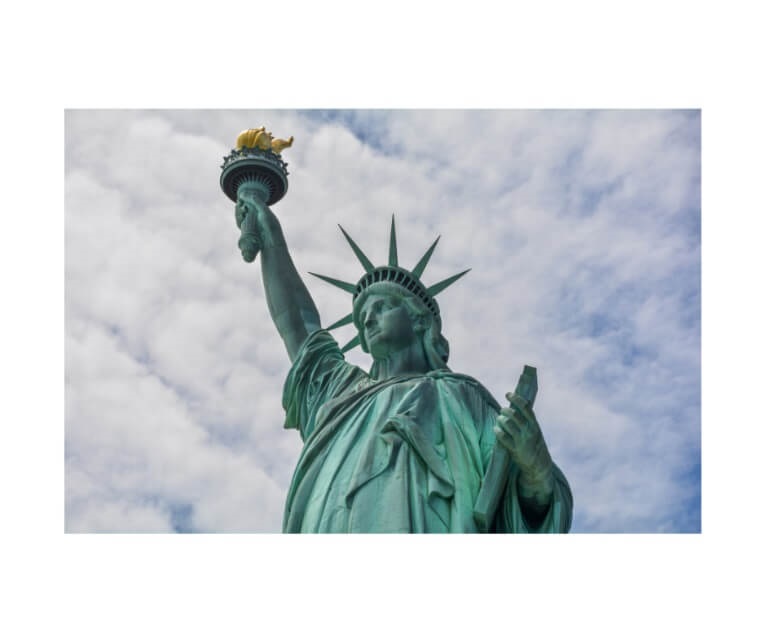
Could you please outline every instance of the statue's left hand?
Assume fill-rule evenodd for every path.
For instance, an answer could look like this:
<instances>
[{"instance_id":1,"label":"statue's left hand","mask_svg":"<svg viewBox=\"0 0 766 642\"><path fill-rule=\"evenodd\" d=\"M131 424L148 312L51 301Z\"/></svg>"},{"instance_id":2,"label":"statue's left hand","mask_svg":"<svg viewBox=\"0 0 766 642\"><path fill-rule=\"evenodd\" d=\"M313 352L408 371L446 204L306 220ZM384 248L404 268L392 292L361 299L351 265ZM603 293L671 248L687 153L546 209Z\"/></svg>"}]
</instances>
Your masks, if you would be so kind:
<instances>
[{"instance_id":1,"label":"statue's left hand","mask_svg":"<svg viewBox=\"0 0 766 642\"><path fill-rule=\"evenodd\" d=\"M546 483L551 476L552 460L538 422L532 409L524 398L514 393L508 393L506 397L510 403L510 407L501 410L496 420L496 424L494 429L498 442L509 451L511 457L519 467L523 480L533 484L540 482Z\"/></svg>"}]
</instances>

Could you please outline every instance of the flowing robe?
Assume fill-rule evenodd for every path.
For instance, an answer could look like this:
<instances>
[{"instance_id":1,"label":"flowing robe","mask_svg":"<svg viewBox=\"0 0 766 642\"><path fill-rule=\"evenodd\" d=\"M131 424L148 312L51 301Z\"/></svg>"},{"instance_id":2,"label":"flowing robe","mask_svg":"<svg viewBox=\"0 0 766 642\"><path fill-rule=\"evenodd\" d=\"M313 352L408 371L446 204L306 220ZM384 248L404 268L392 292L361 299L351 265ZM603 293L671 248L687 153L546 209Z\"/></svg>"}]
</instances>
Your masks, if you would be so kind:
<instances>
[{"instance_id":1,"label":"flowing robe","mask_svg":"<svg viewBox=\"0 0 766 642\"><path fill-rule=\"evenodd\" d=\"M473 509L495 441L493 426L500 407L487 390L473 378L443 370L376 381L359 368L347 363L333 338L325 331L317 331L307 338L293 364L284 387L285 428L299 428L304 444L288 494L283 524L283 532L434 533L477 533ZM499 532L567 532L571 523L572 498L566 479L555 465L553 498L545 515L534 520L522 511L517 488L519 470L512 463L508 484L492 530Z\"/></svg>"}]
</instances>

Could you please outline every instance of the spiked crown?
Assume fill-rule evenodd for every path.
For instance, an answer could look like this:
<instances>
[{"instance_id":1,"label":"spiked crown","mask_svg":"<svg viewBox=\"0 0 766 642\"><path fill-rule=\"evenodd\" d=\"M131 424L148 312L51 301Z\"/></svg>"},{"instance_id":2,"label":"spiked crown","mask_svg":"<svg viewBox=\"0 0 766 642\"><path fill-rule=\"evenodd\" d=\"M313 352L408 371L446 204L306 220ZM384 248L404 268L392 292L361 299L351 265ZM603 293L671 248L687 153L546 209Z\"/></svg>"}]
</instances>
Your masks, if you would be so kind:
<instances>
[{"instance_id":1,"label":"spiked crown","mask_svg":"<svg viewBox=\"0 0 766 642\"><path fill-rule=\"evenodd\" d=\"M358 329L360 326L358 316L367 294L378 289L379 284L401 289L403 294L408 294L420 300L430 312L441 327L441 323L439 307L434 297L469 271L465 270L433 285L426 287L420 279L440 238L437 238L411 271L398 265L398 256L394 218L392 214L389 248L388 264L376 267L340 225L339 227L365 271L361 278L355 284L318 274L310 274L352 294L353 311L326 329L330 331L353 322ZM346 352L360 344L362 337L358 334L343 347L341 351Z\"/></svg>"}]
</instances>

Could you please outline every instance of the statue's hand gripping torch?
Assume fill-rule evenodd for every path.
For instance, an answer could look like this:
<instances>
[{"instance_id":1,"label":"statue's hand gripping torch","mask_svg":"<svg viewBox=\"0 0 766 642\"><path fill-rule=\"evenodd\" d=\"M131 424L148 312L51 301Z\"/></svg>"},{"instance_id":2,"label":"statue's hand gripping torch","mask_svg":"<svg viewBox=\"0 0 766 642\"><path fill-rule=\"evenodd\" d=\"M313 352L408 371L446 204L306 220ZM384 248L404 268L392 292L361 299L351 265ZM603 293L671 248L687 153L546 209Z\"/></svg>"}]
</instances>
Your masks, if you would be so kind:
<instances>
[{"instance_id":1,"label":"statue's hand gripping torch","mask_svg":"<svg viewBox=\"0 0 766 642\"><path fill-rule=\"evenodd\" d=\"M255 196L251 195L243 196L238 197L235 210L236 221L241 233L238 245L241 251L243 259L247 262L253 262L261 248L261 242L259 237L257 221L258 215L257 205L255 201Z\"/></svg>"}]
</instances>

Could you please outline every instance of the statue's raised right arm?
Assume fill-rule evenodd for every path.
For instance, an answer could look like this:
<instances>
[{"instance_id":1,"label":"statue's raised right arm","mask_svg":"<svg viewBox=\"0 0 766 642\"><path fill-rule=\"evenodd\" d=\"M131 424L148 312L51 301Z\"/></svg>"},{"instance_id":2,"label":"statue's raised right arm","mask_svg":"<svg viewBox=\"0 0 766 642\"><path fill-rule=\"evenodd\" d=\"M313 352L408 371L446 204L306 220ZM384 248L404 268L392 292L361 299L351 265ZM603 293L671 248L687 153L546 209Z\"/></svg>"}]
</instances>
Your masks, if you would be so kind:
<instances>
[{"instance_id":1,"label":"statue's raised right arm","mask_svg":"<svg viewBox=\"0 0 766 642\"><path fill-rule=\"evenodd\" d=\"M252 261L260 249L261 269L269 311L279 333L283 340L292 362L306 338L311 332L320 329L320 318L315 304L297 271L288 250L279 221L262 199L258 191L243 186L238 190L235 211L237 223L241 230L243 239L254 236L255 244L240 243L245 261Z\"/></svg>"}]
</instances>

